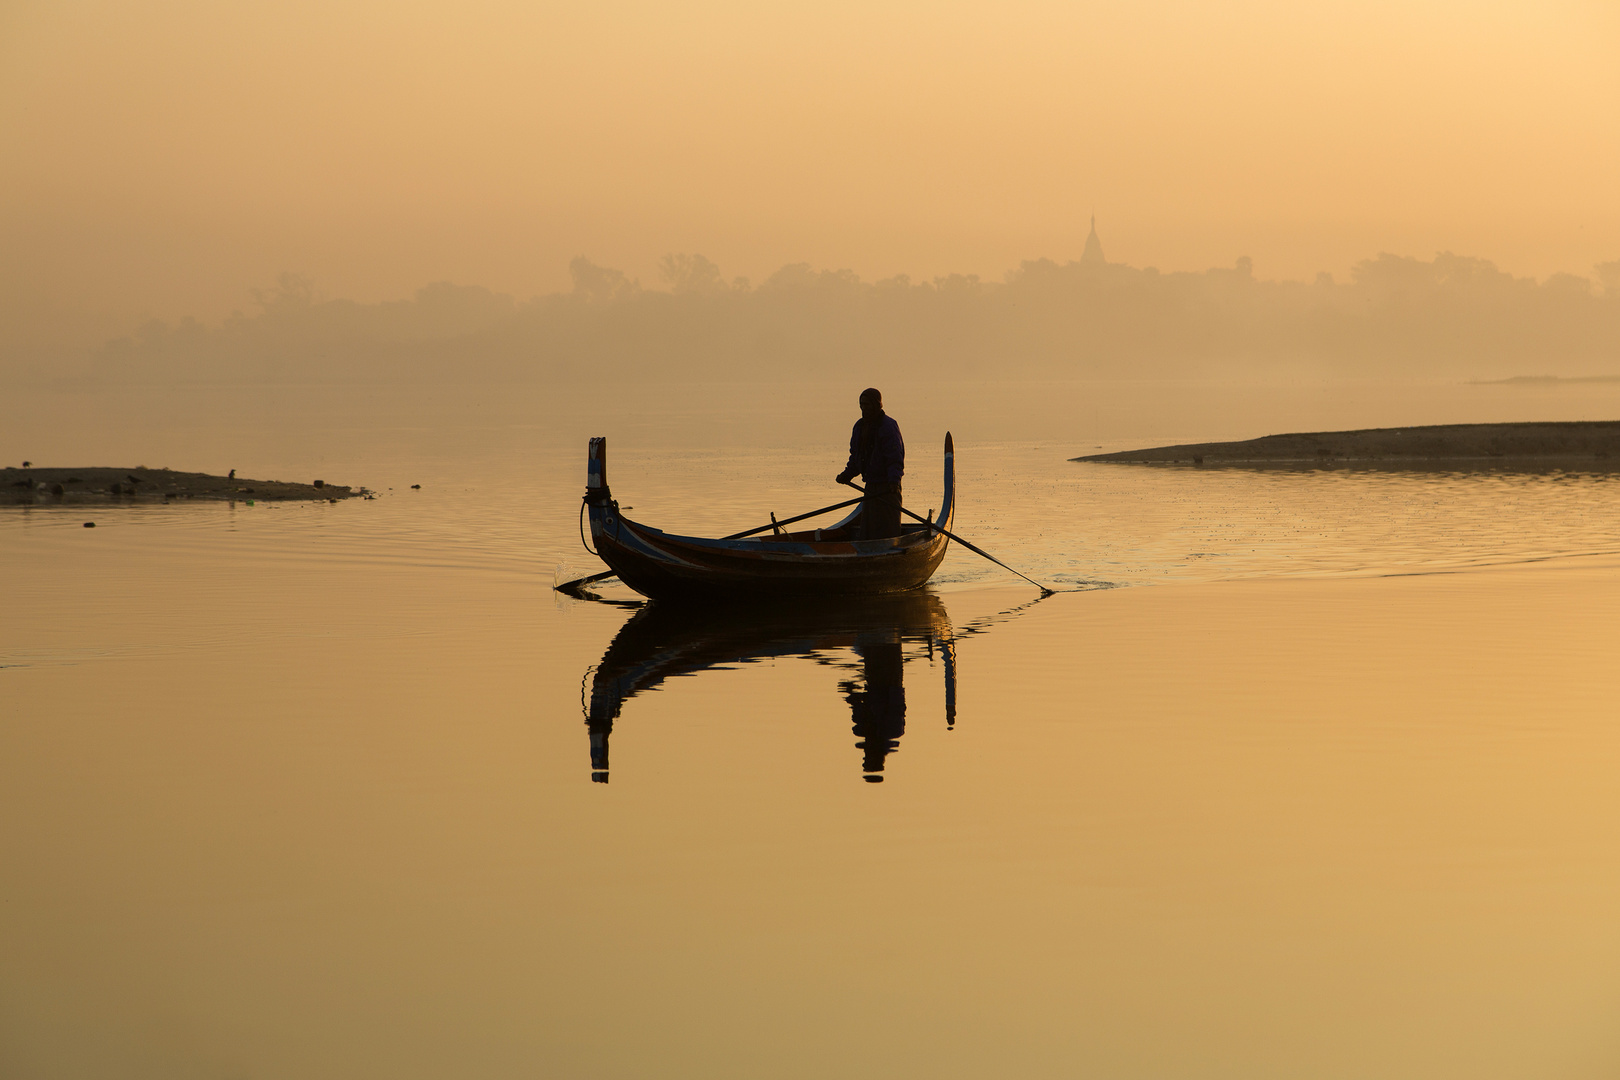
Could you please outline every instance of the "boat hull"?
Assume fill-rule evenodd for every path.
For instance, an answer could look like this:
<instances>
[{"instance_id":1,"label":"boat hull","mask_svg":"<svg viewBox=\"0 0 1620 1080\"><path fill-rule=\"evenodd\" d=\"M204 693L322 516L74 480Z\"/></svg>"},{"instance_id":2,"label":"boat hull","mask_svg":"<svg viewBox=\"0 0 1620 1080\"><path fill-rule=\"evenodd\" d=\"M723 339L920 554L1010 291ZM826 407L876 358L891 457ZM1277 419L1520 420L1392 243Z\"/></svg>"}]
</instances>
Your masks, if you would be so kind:
<instances>
[{"instance_id":1,"label":"boat hull","mask_svg":"<svg viewBox=\"0 0 1620 1080\"><path fill-rule=\"evenodd\" d=\"M624 518L611 498L605 480L605 448L593 439L592 484L586 496L592 541L599 556L626 585L648 597L663 600L747 600L769 597L871 596L906 592L923 586L935 572L946 554L950 540L938 530L949 530L954 516L953 451L947 434L944 499L939 514L931 523L908 526L900 537L881 540L818 539L815 531L746 538L713 539L676 535ZM858 535L860 509L827 531L829 536Z\"/></svg>"},{"instance_id":2,"label":"boat hull","mask_svg":"<svg viewBox=\"0 0 1620 1080\"><path fill-rule=\"evenodd\" d=\"M614 515L611 509L602 514L600 526L593 513L592 536L599 555L631 589L655 599L710 597L745 599L766 596L878 595L911 591L926 583L943 560L949 541L938 533L914 533L895 541L855 543L784 543L765 540L725 542L670 535Z\"/></svg>"}]
</instances>

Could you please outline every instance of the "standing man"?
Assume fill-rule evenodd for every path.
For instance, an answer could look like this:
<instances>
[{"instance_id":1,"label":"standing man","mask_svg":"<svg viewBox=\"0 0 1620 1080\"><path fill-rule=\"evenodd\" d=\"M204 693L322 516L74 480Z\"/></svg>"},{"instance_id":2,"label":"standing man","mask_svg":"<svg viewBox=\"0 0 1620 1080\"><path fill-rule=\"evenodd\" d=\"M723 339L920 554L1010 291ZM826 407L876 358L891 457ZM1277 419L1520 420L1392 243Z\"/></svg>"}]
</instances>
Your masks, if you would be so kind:
<instances>
[{"instance_id":1,"label":"standing man","mask_svg":"<svg viewBox=\"0 0 1620 1080\"><path fill-rule=\"evenodd\" d=\"M896 420L884 413L880 391L869 387L861 393L859 400L862 415L852 429L849 459L845 469L837 478L838 483L845 484L858 475L864 477L866 485L860 519L860 540L869 540L900 536L901 484L904 468L904 445Z\"/></svg>"}]
</instances>

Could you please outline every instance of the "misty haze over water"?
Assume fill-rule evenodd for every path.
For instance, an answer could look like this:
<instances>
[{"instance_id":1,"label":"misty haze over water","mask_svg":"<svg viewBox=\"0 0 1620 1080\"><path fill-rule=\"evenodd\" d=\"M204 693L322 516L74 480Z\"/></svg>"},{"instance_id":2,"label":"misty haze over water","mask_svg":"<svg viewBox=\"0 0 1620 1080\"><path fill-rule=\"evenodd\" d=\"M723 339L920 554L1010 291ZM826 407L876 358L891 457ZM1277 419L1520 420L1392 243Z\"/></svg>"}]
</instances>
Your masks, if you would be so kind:
<instances>
[{"instance_id":1,"label":"misty haze over water","mask_svg":"<svg viewBox=\"0 0 1620 1080\"><path fill-rule=\"evenodd\" d=\"M665 255L656 287L580 256L571 262L572 290L521 300L475 285L430 283L408 300L366 303L324 296L316 282L291 272L255 295L255 309L215 323L155 321L91 349L66 350L38 341L9 349L11 378L71 384L468 380L626 383L630 381L979 378L1437 378L1590 377L1620 373L1620 260L1598 264L1591 279L1563 272L1539 281L1502 272L1489 260L1443 252L1427 260L1383 253L1357 263L1346 282L1323 272L1310 282L1265 280L1247 258L1197 273L1107 262L1094 230L1079 261L1027 260L996 282L969 275L863 281L852 272L791 263L757 284L726 275L702 254Z\"/></svg>"}]
</instances>

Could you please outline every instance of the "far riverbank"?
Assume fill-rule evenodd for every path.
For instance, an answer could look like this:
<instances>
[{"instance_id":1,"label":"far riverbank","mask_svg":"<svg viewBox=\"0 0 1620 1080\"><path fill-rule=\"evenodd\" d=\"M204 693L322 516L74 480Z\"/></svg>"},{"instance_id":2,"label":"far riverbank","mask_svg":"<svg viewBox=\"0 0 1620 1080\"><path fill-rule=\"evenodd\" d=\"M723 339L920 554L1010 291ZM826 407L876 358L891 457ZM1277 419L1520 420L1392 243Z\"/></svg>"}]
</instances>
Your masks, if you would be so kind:
<instances>
[{"instance_id":1,"label":"far riverbank","mask_svg":"<svg viewBox=\"0 0 1620 1080\"><path fill-rule=\"evenodd\" d=\"M1242 441L1183 444L1070 458L1076 462L1230 464L1354 462L1358 463L1487 462L1506 466L1515 463L1535 464L1612 462L1620 467L1620 421L1581 421L1443 425L1270 435Z\"/></svg>"}]
</instances>

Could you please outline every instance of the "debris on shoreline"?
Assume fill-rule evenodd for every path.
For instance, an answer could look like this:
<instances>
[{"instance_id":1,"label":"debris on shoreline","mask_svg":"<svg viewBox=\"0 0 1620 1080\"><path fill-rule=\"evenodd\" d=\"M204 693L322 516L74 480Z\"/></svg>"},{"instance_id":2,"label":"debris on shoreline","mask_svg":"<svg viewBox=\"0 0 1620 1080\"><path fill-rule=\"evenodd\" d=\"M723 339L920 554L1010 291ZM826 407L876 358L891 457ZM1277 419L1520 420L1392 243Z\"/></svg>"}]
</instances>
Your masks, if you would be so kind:
<instances>
[{"instance_id":1,"label":"debris on shoreline","mask_svg":"<svg viewBox=\"0 0 1620 1080\"><path fill-rule=\"evenodd\" d=\"M182 500L237 501L327 501L370 496L366 489L331 484L319 479L305 484L247 479L231 476L178 472L169 469L94 467L90 468L30 468L0 468L0 505L74 504L120 502L170 502Z\"/></svg>"},{"instance_id":2,"label":"debris on shoreline","mask_svg":"<svg viewBox=\"0 0 1620 1080\"><path fill-rule=\"evenodd\" d=\"M1474 463L1498 466L1570 464L1620 469L1620 421L1584 421L1444 425L1271 435L1244 441L1175 445L1071 458L1077 462L1157 464L1293 464L1408 464L1426 462Z\"/></svg>"}]
</instances>

